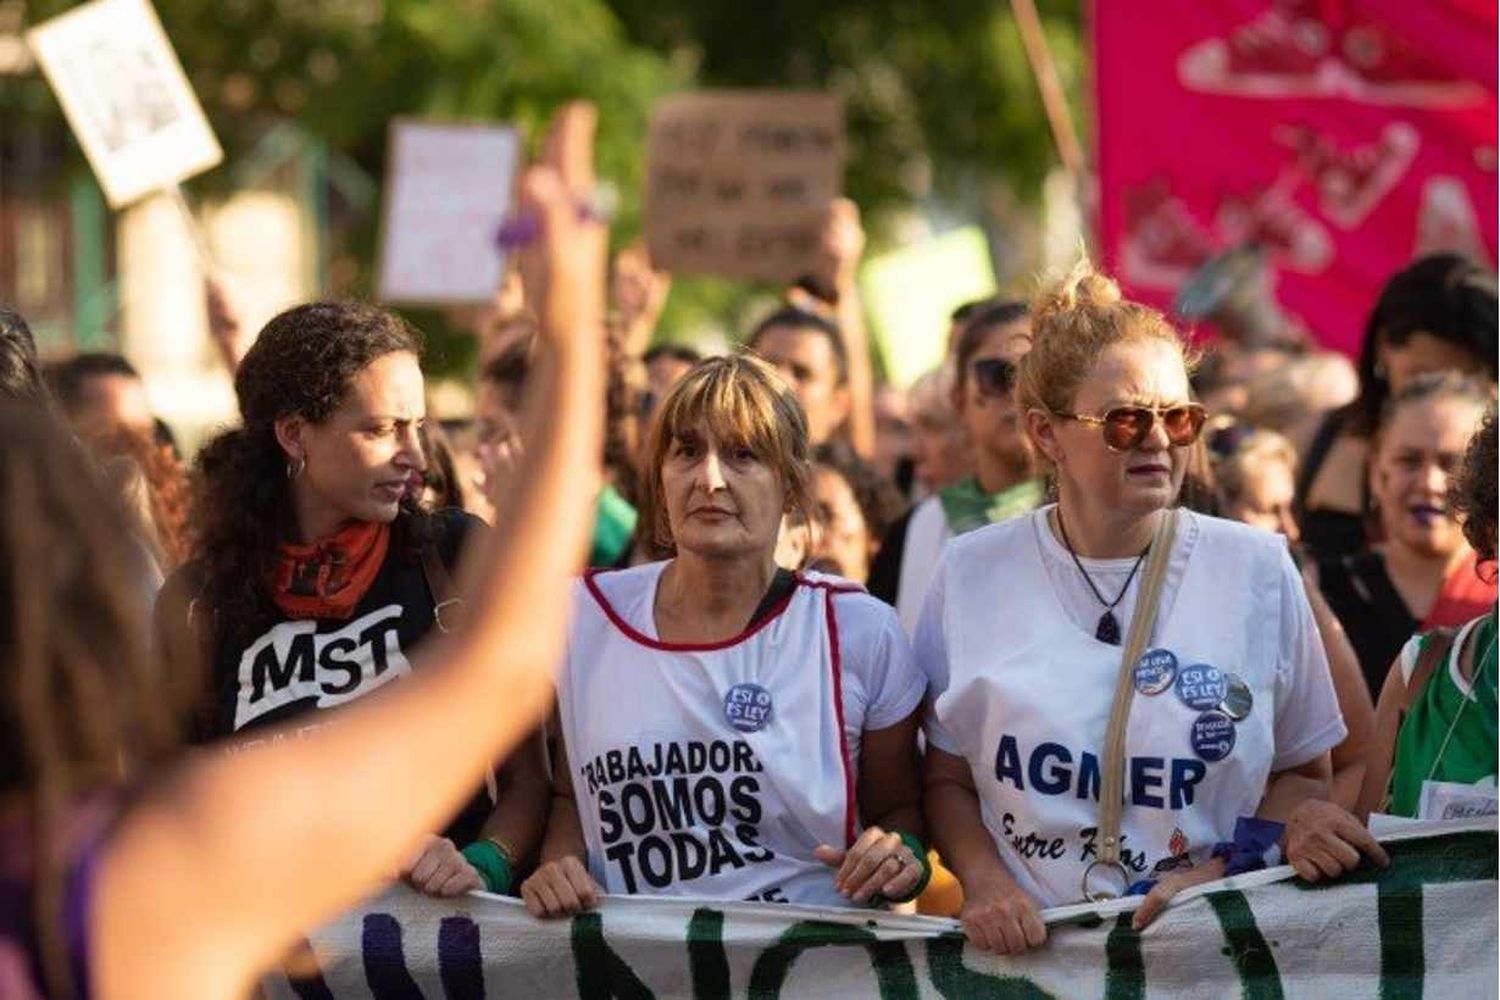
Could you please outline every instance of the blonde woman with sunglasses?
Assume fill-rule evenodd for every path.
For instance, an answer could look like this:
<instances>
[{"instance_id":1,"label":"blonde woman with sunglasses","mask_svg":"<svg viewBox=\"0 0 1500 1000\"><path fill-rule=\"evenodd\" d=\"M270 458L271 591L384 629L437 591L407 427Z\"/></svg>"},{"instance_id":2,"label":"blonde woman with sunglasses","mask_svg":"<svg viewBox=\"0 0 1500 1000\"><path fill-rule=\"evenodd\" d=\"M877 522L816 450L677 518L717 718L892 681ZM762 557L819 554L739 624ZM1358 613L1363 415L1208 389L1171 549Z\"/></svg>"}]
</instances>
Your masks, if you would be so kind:
<instances>
[{"instance_id":1,"label":"blonde woman with sunglasses","mask_svg":"<svg viewBox=\"0 0 1500 1000\"><path fill-rule=\"evenodd\" d=\"M925 800L935 844L962 884L964 932L976 947L1011 954L1043 943L1042 908L1129 893L1147 894L1134 922L1143 928L1181 888L1265 865L1279 848L1306 878L1333 876L1358 865L1361 851L1384 862L1379 846L1359 824L1329 805L1330 751L1346 734L1304 588L1281 537L1179 508L1178 494L1207 414L1190 399L1187 356L1178 335L1157 311L1122 299L1114 283L1081 265L1033 314L1033 342L1018 372L1017 395L1030 437L1055 474L1058 501L1031 514L957 538L944 552L916 633L916 654L930 681ZM1155 612L1151 625L1131 635L1138 602Z\"/></svg>"}]
</instances>

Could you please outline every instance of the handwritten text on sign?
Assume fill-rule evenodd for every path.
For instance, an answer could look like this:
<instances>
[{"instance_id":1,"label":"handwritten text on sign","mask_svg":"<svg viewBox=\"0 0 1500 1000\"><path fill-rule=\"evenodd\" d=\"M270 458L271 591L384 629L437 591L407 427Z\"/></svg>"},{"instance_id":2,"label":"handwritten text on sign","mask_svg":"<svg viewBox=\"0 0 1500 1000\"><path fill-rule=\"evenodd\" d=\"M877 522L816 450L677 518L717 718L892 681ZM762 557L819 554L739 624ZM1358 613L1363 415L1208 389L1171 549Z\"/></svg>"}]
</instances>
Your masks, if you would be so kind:
<instances>
[{"instance_id":1,"label":"handwritten text on sign","mask_svg":"<svg viewBox=\"0 0 1500 1000\"><path fill-rule=\"evenodd\" d=\"M656 265L678 273L707 273L739 278L789 280L814 268L826 206L840 193L845 147L842 106L838 97L819 93L723 92L675 95L663 101L654 112L649 128L646 227L650 256Z\"/></svg>"}]
</instances>

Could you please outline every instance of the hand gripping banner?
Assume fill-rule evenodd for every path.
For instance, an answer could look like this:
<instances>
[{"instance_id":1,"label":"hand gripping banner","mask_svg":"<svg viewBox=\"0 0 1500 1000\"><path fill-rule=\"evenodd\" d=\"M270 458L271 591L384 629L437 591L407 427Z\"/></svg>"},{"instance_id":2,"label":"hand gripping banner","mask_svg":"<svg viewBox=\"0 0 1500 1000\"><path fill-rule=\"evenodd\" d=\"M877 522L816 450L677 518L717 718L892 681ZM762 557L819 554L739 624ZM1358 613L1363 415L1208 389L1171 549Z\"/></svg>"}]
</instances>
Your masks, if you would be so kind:
<instances>
[{"instance_id":1,"label":"hand gripping banner","mask_svg":"<svg viewBox=\"0 0 1500 1000\"><path fill-rule=\"evenodd\" d=\"M596 911L558 922L534 922L516 901L480 894L445 902L395 888L309 937L316 968L295 981L279 974L265 981L265 994L274 1000L478 1000L482 998L692 998L698 1000L797 998L1109 998L1452 997L1472 1000L1495 995L1497 968L1497 837L1492 825L1421 824L1386 842L1393 862L1388 870L1363 869L1338 882L1310 886L1284 867L1198 887L1185 894L1142 934L1130 929L1131 900L1047 911L1050 938L1044 948L1018 958L1001 958L968 949L955 921L786 906L611 897Z\"/></svg>"}]
</instances>

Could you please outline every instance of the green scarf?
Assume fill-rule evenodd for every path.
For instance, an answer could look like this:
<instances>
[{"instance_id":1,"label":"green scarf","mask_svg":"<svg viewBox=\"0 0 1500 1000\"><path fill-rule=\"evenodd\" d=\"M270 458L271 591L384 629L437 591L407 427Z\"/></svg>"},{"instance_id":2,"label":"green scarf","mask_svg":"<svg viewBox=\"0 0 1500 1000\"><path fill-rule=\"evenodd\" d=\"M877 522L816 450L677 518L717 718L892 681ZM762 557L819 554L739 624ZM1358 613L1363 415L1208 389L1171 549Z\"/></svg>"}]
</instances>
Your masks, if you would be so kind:
<instances>
[{"instance_id":1,"label":"green scarf","mask_svg":"<svg viewBox=\"0 0 1500 1000\"><path fill-rule=\"evenodd\" d=\"M975 477L960 483L940 490L938 494L949 526L955 536L992 524L999 523L1028 512L1040 505L1045 496L1044 481L1038 478L1026 480L993 494L984 493Z\"/></svg>"}]
</instances>

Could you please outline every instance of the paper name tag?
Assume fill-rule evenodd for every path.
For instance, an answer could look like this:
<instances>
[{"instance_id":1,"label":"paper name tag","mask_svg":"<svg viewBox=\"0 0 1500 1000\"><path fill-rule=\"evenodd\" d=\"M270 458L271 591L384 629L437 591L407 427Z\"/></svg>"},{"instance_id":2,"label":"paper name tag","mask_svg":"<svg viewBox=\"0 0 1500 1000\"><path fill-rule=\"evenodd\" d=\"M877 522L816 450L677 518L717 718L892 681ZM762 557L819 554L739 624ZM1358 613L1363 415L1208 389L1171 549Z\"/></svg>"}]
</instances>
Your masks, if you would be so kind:
<instances>
[{"instance_id":1,"label":"paper name tag","mask_svg":"<svg viewBox=\"0 0 1500 1000\"><path fill-rule=\"evenodd\" d=\"M1429 780L1424 782L1419 802L1418 818L1425 820L1452 820L1500 815L1500 797L1497 793L1494 777L1490 777L1474 785Z\"/></svg>"}]
</instances>

